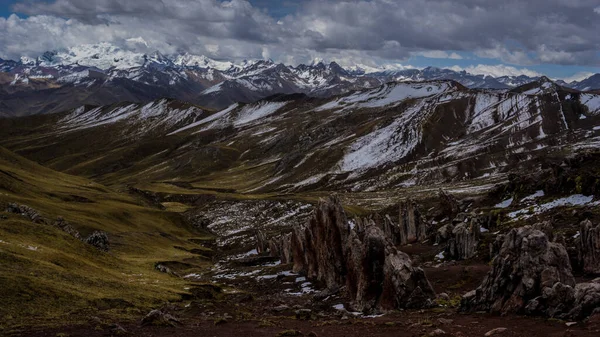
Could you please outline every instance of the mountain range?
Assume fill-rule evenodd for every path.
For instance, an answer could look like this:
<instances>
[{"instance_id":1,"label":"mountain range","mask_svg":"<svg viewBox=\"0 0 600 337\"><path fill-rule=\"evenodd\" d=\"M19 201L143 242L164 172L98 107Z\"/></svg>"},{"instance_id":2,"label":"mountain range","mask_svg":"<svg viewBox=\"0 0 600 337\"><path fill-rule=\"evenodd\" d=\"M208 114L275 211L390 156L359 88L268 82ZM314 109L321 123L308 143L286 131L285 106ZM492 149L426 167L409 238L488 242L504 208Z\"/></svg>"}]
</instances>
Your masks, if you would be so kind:
<instances>
[{"instance_id":1,"label":"mountain range","mask_svg":"<svg viewBox=\"0 0 600 337\"><path fill-rule=\"evenodd\" d=\"M308 65L291 66L267 60L246 61L239 63L213 60L207 57L188 54L164 55L158 52L147 54L128 51L106 43L91 45L83 45L60 51L47 52L35 59L24 57L17 61L0 59L0 116L20 116L58 112L76 108L82 105L103 105L123 102L142 103L164 98L170 98L215 109L222 109L234 103L249 103L277 94L303 93L315 97L328 97L366 88L374 88L390 82L453 80L469 88L508 90L538 80L538 77L518 76L493 77L431 67L420 69L407 69L400 66L374 68L357 65L348 70L335 63L314 62ZM581 81L568 83L557 81L559 85L583 91L590 91L600 88L600 73Z\"/></svg>"}]
</instances>

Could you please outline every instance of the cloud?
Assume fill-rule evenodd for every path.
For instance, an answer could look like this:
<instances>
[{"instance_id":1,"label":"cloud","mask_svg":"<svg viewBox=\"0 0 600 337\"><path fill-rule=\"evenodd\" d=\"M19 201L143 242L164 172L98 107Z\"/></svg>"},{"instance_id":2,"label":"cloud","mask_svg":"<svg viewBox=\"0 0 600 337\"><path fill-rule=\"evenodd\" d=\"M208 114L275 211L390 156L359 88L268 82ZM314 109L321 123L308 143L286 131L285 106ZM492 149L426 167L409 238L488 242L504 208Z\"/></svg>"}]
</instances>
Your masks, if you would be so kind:
<instances>
[{"instance_id":1,"label":"cloud","mask_svg":"<svg viewBox=\"0 0 600 337\"><path fill-rule=\"evenodd\" d=\"M588 72L579 72L571 76L562 78L565 82L570 83L574 81L581 81L586 79L593 75L594 75L594 73Z\"/></svg>"},{"instance_id":2,"label":"cloud","mask_svg":"<svg viewBox=\"0 0 600 337\"><path fill-rule=\"evenodd\" d=\"M435 58L459 59L464 52L517 65L544 63L590 65L600 65L600 24L597 0L512 0L509 5L501 1L464 0L406 0L402 1L380 0L360 1L306 0L294 5L295 13L270 16L274 10L259 8L244 0L219 1L215 0L132 0L125 1L105 0L72 0L30 1L22 0L13 7L16 11L30 15L24 19L14 16L0 19L0 57L34 56L48 49L64 48L83 43L110 42L126 49L133 42L129 39L144 39L149 49L158 49L165 53L180 51L203 53L215 58L258 58L266 55L277 60L292 59L303 63L316 53L328 59L332 57L405 61L413 55ZM144 44L134 43L136 48L143 48Z\"/></svg>"},{"instance_id":3,"label":"cloud","mask_svg":"<svg viewBox=\"0 0 600 337\"><path fill-rule=\"evenodd\" d=\"M445 51L435 50L430 51L420 52L416 54L419 55L423 56L427 58L446 59L452 59L459 60L457 59L462 59L464 58L460 55L454 52L449 53Z\"/></svg>"},{"instance_id":4,"label":"cloud","mask_svg":"<svg viewBox=\"0 0 600 337\"><path fill-rule=\"evenodd\" d=\"M516 76L525 75L531 77L535 77L543 75L532 70L525 68L518 68L510 66L502 65L486 65L478 64L480 65L470 66L464 68L457 66L447 68L456 71L465 71L468 73L476 75L483 75L496 77L507 76Z\"/></svg>"}]
</instances>

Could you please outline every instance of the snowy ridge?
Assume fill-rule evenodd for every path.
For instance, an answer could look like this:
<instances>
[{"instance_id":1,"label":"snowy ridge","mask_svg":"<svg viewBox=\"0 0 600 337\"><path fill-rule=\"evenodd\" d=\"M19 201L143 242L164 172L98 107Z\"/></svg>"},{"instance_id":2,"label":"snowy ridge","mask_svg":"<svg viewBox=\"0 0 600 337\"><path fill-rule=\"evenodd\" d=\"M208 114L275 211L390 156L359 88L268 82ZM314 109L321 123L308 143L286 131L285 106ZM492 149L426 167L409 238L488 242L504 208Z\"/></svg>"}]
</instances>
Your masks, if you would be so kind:
<instances>
[{"instance_id":1,"label":"snowy ridge","mask_svg":"<svg viewBox=\"0 0 600 337\"><path fill-rule=\"evenodd\" d=\"M161 127L169 128L177 125L189 119L195 119L203 113L203 110L192 106L184 109L172 108L167 100L163 100L152 102L145 105L133 104L119 107L112 109L108 109L99 107L88 110L83 106L74 110L72 113L63 118L59 122L59 128L68 131L78 130L116 123L121 121L125 121L129 124L136 124L140 125L139 132L145 132L154 128Z\"/></svg>"},{"instance_id":2,"label":"snowy ridge","mask_svg":"<svg viewBox=\"0 0 600 337\"><path fill-rule=\"evenodd\" d=\"M316 108L315 111L321 111L339 108L357 108L361 107L372 108L381 107L399 103L410 98L418 98L436 95L454 89L449 82L434 82L432 83L395 83L387 84L378 88L370 90L358 92L338 99Z\"/></svg>"}]
</instances>

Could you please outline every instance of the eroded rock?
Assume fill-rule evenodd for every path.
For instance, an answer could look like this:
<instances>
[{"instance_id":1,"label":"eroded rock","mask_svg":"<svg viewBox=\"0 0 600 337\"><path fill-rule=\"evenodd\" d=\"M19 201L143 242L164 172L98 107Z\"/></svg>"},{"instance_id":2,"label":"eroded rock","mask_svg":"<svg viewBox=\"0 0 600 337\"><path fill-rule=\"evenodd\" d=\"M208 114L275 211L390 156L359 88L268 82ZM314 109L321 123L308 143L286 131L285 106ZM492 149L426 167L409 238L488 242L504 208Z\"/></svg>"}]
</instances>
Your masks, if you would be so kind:
<instances>
[{"instance_id":1,"label":"eroded rock","mask_svg":"<svg viewBox=\"0 0 600 337\"><path fill-rule=\"evenodd\" d=\"M310 279L321 282L331 289L338 289L346 285L345 291L352 300L353 309L365 312L373 312L383 310L401 308L420 308L430 306L435 294L422 269L413 267L410 258L405 253L398 251L382 230L371 220L356 219L352 228L338 199L333 197L325 201L321 201L306 224L294 228L291 242L295 272L303 273Z\"/></svg>"},{"instance_id":2,"label":"eroded rock","mask_svg":"<svg viewBox=\"0 0 600 337\"><path fill-rule=\"evenodd\" d=\"M575 284L566 250L563 245L550 241L544 232L531 226L526 226L521 228L511 230L506 236L499 253L494 259L492 269L478 288L464 295L461 305L461 310L472 311L486 311L503 314L512 313L522 313L562 318L571 318L580 319L592 313L594 309L600 305L600 280L589 283Z\"/></svg>"},{"instance_id":3,"label":"eroded rock","mask_svg":"<svg viewBox=\"0 0 600 337\"><path fill-rule=\"evenodd\" d=\"M471 258L476 255L480 236L480 228L478 223L472 221L470 225L464 222L461 222L453 228L446 247L446 252L445 256L457 260L463 260Z\"/></svg>"},{"instance_id":4,"label":"eroded rock","mask_svg":"<svg viewBox=\"0 0 600 337\"><path fill-rule=\"evenodd\" d=\"M291 243L292 237L292 233L288 233L272 239L268 243L270 255L274 257L279 257L282 264L288 264L293 262L292 255L292 247Z\"/></svg>"},{"instance_id":5,"label":"eroded rock","mask_svg":"<svg viewBox=\"0 0 600 337\"><path fill-rule=\"evenodd\" d=\"M267 239L266 234L262 231L257 231L256 238L256 249L258 254L266 253L269 249L269 243Z\"/></svg>"},{"instance_id":6,"label":"eroded rock","mask_svg":"<svg viewBox=\"0 0 600 337\"><path fill-rule=\"evenodd\" d=\"M427 239L428 226L423 220L416 204L412 199L408 199L408 200L401 202L399 208L399 225L398 223L399 237L397 243L403 245L410 244ZM388 217L388 221L391 222L391 221ZM391 241L395 244L397 242Z\"/></svg>"},{"instance_id":7,"label":"eroded rock","mask_svg":"<svg viewBox=\"0 0 600 337\"><path fill-rule=\"evenodd\" d=\"M600 274L600 224L593 225L591 221L585 220L580 225L580 233L578 245L578 256L579 264L583 270L584 273L589 274Z\"/></svg>"}]
</instances>

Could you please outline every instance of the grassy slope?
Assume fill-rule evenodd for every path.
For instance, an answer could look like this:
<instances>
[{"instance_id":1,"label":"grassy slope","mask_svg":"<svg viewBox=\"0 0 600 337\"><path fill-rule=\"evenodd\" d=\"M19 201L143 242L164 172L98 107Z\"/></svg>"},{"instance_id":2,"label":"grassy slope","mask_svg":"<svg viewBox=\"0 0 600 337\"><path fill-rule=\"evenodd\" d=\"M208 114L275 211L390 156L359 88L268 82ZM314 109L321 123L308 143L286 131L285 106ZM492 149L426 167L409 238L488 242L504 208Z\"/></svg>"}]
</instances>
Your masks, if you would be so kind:
<instances>
[{"instance_id":1,"label":"grassy slope","mask_svg":"<svg viewBox=\"0 0 600 337\"><path fill-rule=\"evenodd\" d=\"M66 320L84 317L95 308L107 309L111 315L129 315L152 307L165 301L179 299L185 285L182 280L155 271L153 267L156 262L185 260L194 268L201 268L209 263L206 259L172 247L200 248L187 239L207 236L185 225L177 213L154 209L127 195L120 194L87 179L68 175L45 168L0 147L0 211L4 210L8 201L31 206L50 221L61 215L85 236L96 229L108 232L111 248L110 253L103 253L50 225L36 224L19 215L0 212L6 219L0 220L0 327L37 324L52 322L64 324Z\"/></svg>"}]
</instances>

